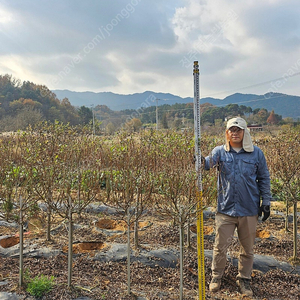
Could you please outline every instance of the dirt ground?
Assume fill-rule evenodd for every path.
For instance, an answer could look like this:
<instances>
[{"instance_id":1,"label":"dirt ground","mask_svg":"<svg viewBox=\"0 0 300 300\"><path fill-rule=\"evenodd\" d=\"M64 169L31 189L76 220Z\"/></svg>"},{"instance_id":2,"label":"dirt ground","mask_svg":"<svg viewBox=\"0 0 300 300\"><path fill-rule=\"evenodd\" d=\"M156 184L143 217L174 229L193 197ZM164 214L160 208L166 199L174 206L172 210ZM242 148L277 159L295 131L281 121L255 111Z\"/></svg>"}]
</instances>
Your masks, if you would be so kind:
<instances>
[{"instance_id":1,"label":"dirt ground","mask_svg":"<svg viewBox=\"0 0 300 300\"><path fill-rule=\"evenodd\" d=\"M127 292L127 261L115 261L102 262L94 259L97 252L107 249L113 243L126 243L127 236L125 222L115 215L85 213L75 219L75 223L82 226L75 226L73 252L74 250L72 288L67 287L67 250L68 228L58 217L53 226L52 241L45 241L45 225L40 216L30 219L25 234L26 243L34 243L42 247L60 250L60 254L52 257L24 257L24 266L31 278L41 274L55 277L55 287L41 299L46 300L53 300L60 299L65 300L86 297L93 299L142 299L179 299L179 268L149 267L137 261L131 263L131 296ZM253 299L273 300L277 299L300 299L300 273L293 271L289 272L274 268L265 273L254 269L252 276ZM292 235L284 231L284 219L272 214L270 219L258 225L255 254L270 255L282 262L289 262L293 249ZM173 226L170 221L164 220L154 213L149 212L143 216L139 225L139 242L142 247L149 249L170 248L178 250L179 238L178 228ZM236 284L237 267L228 261L220 290L216 293L210 293L208 287L211 277L211 259L205 256L205 285L206 299L250 299L239 294ZM32 299L23 287L18 287L19 257L5 257L0 255L0 291L17 293L23 299ZM184 255L184 299L198 299L198 289L196 235L192 233L191 242L191 248L185 248ZM11 247L19 242L16 228L11 228L0 226L0 236L7 236L11 238L0 239L0 246L4 248ZM208 251L213 249L214 222L213 217L204 220L204 246ZM239 246L236 238L228 249L228 254L234 258L238 256ZM300 246L298 241L298 256L300 253ZM131 242L133 245L133 234Z\"/></svg>"}]
</instances>

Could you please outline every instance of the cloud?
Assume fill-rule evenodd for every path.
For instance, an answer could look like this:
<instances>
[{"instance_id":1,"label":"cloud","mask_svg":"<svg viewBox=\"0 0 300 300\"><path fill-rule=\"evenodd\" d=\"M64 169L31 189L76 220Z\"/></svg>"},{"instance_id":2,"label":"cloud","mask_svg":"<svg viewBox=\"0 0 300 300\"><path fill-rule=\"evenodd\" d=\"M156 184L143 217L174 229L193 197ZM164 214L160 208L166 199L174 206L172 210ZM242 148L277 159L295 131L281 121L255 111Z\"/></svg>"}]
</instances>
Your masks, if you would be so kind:
<instances>
[{"instance_id":1,"label":"cloud","mask_svg":"<svg viewBox=\"0 0 300 300\"><path fill-rule=\"evenodd\" d=\"M268 50L272 50L279 51L277 50L289 51L300 45L300 39L299 35L300 31L299 14L300 13L299 2L293 1L279 1L271 4L263 1L261 5L249 7L244 13L242 18L246 33L248 37L255 37L262 43L263 43Z\"/></svg>"},{"instance_id":2,"label":"cloud","mask_svg":"<svg viewBox=\"0 0 300 300\"><path fill-rule=\"evenodd\" d=\"M245 2L229 1L186 1L186 5L182 8L178 8L173 19L175 31L179 37L179 44L182 50L186 44L190 49L185 56L191 60L198 59L202 68L202 80L206 95L212 94L218 90L224 92L247 86L281 76L289 66L294 64L299 58L299 48L298 44L299 34L299 20L296 16L300 11L295 1L249 1ZM267 91L268 85L254 90L249 88L248 92ZM298 90L295 86L293 90Z\"/></svg>"},{"instance_id":3,"label":"cloud","mask_svg":"<svg viewBox=\"0 0 300 300\"><path fill-rule=\"evenodd\" d=\"M34 70L43 73L61 73L71 65L73 73L83 72L82 77L87 75L82 65L90 69L98 68L103 70L102 75L108 70L106 74L111 74L113 69L107 57L112 53L119 53L124 57L134 56L136 52L145 53L148 49L156 46L170 48L175 42L175 36L165 17L164 11L160 9L158 3L144 3L139 0L117 1L112 5L107 2L91 1L84 2L74 1L50 1L41 1L39 6L33 1L21 1L9 2L7 8L14 17L14 21L5 28L7 34L1 36L1 44L7 45L2 54L8 53L19 55L23 54L30 57L38 55L39 66L33 65ZM80 63L72 64L73 57L79 57ZM44 61L40 56L42 53L45 57ZM97 72L99 76L102 72ZM95 75L94 71L90 72Z\"/></svg>"},{"instance_id":4,"label":"cloud","mask_svg":"<svg viewBox=\"0 0 300 300\"><path fill-rule=\"evenodd\" d=\"M224 92L224 98L227 90L233 90L282 76L299 59L300 23L298 16L300 8L296 0L235 1L223 0L178 0L174 1L119 0L112 1L46 0L16 0L0 2L0 74L9 73L22 80L28 80L47 85L50 89L60 89L100 91L109 91L123 93L134 93L149 90L173 93L182 96L189 96L193 94L192 66L195 59L200 63L202 93L208 95ZM290 79L279 92L300 93L296 80ZM262 86L257 91L268 90L268 86ZM257 90L249 89L252 94Z\"/></svg>"}]
</instances>

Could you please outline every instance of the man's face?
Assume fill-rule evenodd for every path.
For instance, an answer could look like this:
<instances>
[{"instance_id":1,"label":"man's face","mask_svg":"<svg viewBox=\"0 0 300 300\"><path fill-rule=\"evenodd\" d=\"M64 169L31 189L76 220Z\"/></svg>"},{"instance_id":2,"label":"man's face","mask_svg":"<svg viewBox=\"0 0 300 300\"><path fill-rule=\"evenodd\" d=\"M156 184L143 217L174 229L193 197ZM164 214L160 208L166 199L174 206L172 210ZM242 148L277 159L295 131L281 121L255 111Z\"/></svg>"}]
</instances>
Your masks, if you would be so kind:
<instances>
[{"instance_id":1,"label":"man's face","mask_svg":"<svg viewBox=\"0 0 300 300\"><path fill-rule=\"evenodd\" d=\"M243 138L244 134L244 130L236 126L233 126L228 129L228 134L229 140L231 143L238 144L242 143Z\"/></svg>"}]
</instances>

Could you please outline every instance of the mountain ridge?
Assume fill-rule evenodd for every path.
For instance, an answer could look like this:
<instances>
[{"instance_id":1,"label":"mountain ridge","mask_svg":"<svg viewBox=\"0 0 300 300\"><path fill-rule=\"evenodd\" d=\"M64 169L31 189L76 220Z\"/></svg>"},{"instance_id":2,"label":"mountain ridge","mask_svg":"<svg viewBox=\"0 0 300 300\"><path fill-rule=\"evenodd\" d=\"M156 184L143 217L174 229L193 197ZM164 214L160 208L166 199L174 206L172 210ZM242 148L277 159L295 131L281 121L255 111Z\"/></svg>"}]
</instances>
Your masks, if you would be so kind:
<instances>
[{"instance_id":1,"label":"mountain ridge","mask_svg":"<svg viewBox=\"0 0 300 300\"><path fill-rule=\"evenodd\" d=\"M52 90L56 95L58 99L68 98L70 102L73 106L84 106L91 107L99 105L106 105L112 110L118 111L128 109L133 109L137 110L145 107L167 104L172 105L178 103L189 103L193 102L193 97L187 97L183 98L169 93L146 91L142 93L127 94L118 94L111 92L94 92L88 91L82 92L78 92L67 90ZM235 104L249 106L253 109L264 108L270 111L274 110L276 114L280 115L284 118L289 117L296 119L300 118L300 96L296 96L277 93L268 93L263 95L235 93L222 99L207 97L200 99L200 104L209 103L216 106L225 106L229 104Z\"/></svg>"}]
</instances>

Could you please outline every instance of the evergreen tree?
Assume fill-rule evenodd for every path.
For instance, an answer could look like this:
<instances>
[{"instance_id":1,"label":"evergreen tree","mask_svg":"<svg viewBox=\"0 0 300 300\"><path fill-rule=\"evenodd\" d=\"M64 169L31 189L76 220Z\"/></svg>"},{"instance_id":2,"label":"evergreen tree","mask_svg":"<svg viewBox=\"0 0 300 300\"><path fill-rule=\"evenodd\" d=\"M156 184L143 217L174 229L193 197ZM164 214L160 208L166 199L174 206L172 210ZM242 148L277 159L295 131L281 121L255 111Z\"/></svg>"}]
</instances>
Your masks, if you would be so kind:
<instances>
[{"instance_id":1,"label":"evergreen tree","mask_svg":"<svg viewBox=\"0 0 300 300\"><path fill-rule=\"evenodd\" d=\"M274 112L274 110L272 110L268 118L267 119L267 123L274 125L274 124L278 124L278 120Z\"/></svg>"}]
</instances>

